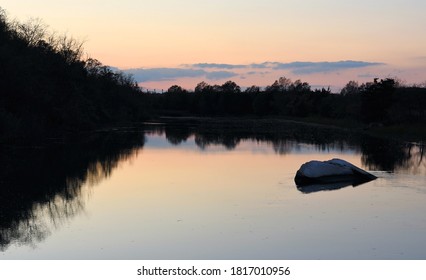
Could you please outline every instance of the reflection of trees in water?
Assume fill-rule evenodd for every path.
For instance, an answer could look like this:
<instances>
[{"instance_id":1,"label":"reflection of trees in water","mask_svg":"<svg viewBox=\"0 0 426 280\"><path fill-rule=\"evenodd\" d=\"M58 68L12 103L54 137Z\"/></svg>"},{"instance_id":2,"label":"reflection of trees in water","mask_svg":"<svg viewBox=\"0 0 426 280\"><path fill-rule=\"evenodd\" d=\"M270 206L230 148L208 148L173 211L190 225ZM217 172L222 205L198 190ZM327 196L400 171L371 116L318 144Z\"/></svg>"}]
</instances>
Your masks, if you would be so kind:
<instances>
[{"instance_id":1,"label":"reflection of trees in water","mask_svg":"<svg viewBox=\"0 0 426 280\"><path fill-rule=\"evenodd\" d=\"M410 170L410 173L415 174L421 174L426 175L426 152L425 145L416 145L410 144L408 148L408 152L410 159L411 163L410 161L404 168Z\"/></svg>"},{"instance_id":2,"label":"reflection of trees in water","mask_svg":"<svg viewBox=\"0 0 426 280\"><path fill-rule=\"evenodd\" d=\"M426 174L425 145L407 144L393 140L371 137L357 132L351 133L346 131L325 127L309 126L289 123L276 128L254 127L229 127L218 125L201 126L203 125L182 128L171 125L156 127L154 131L158 134L165 134L171 144L176 145L186 141L189 137L194 136L196 145L203 150L212 145L221 145L230 150L235 149L241 141L247 140L255 142L262 142L269 143L277 154L283 155L309 148L319 152L338 151L345 152L349 150L353 152L362 154L361 160L364 166L371 170L393 171L400 170L414 174Z\"/></svg>"},{"instance_id":3,"label":"reflection of trees in water","mask_svg":"<svg viewBox=\"0 0 426 280\"><path fill-rule=\"evenodd\" d=\"M399 166L404 166L409 159L409 155L401 144L397 142L383 139L375 138L366 138L360 143L362 151L362 161L365 166L369 167L369 169L387 171L394 171Z\"/></svg>"},{"instance_id":4,"label":"reflection of trees in water","mask_svg":"<svg viewBox=\"0 0 426 280\"><path fill-rule=\"evenodd\" d=\"M278 139L273 141L272 140L272 144L274 152L281 155L290 153L295 147L295 142L283 139Z\"/></svg>"},{"instance_id":5,"label":"reflection of trees in water","mask_svg":"<svg viewBox=\"0 0 426 280\"><path fill-rule=\"evenodd\" d=\"M42 241L51 234L52 229L58 228L71 218L84 210L84 200L81 195L67 198L57 195L53 200L45 203L39 202L35 202L31 209L22 210L21 215L12 218L5 228L3 228L3 223L0 231L1 239L0 250L5 251L10 244L14 243L18 245L26 245L35 246L37 243ZM79 186L80 190L81 192L81 186Z\"/></svg>"},{"instance_id":6,"label":"reflection of trees in water","mask_svg":"<svg viewBox=\"0 0 426 280\"><path fill-rule=\"evenodd\" d=\"M275 153L282 155L291 153L295 151L298 152L302 151L302 148L310 148L318 152L344 151L350 150L354 152L359 152L359 148L358 148L352 144L347 143L341 139L334 139L330 136L327 143L316 143L310 139L309 143L300 139L298 140L302 142L297 142L294 140L281 139L277 139L272 141L273 148Z\"/></svg>"},{"instance_id":7,"label":"reflection of trees in water","mask_svg":"<svg viewBox=\"0 0 426 280\"><path fill-rule=\"evenodd\" d=\"M223 145L226 149L231 150L235 149L237 147L241 140L241 138L236 137L232 135L220 134L208 133L203 135L199 134L195 134L195 142L198 147L204 150L205 149L209 147L207 146L214 145Z\"/></svg>"},{"instance_id":8,"label":"reflection of trees in water","mask_svg":"<svg viewBox=\"0 0 426 280\"><path fill-rule=\"evenodd\" d=\"M425 155L425 146L420 144L406 143L382 139L372 138L367 138L361 143L362 155L362 160L363 164L374 170L395 171L401 170L413 174L426 174L426 164L424 159Z\"/></svg>"},{"instance_id":9,"label":"reflection of trees in water","mask_svg":"<svg viewBox=\"0 0 426 280\"><path fill-rule=\"evenodd\" d=\"M233 150L239 145L241 141L247 140L255 142L265 142L271 144L275 152L279 154L286 154L296 150L300 149L300 143L304 143L309 144L318 151L337 150L357 150L352 137L347 137L347 133L333 129L322 127L316 127L303 125L287 124L284 128L282 124L278 129L272 128L263 129L265 128L248 127L230 127L217 125L201 126L177 126L171 125L149 127L149 133L161 135L165 134L166 139L173 145L178 145L186 141L193 135L196 145L201 149L206 149L210 146L217 145L221 145L229 150Z\"/></svg>"},{"instance_id":10,"label":"reflection of trees in water","mask_svg":"<svg viewBox=\"0 0 426 280\"><path fill-rule=\"evenodd\" d=\"M139 133L102 133L73 144L37 149L28 149L10 148L2 150L0 161L0 250L4 252L12 243L33 245L49 236L52 229L57 228L74 216L84 211L86 200L90 193L90 188L111 175L113 171L120 163L136 155L138 150L144 146L144 135Z\"/></svg>"},{"instance_id":11,"label":"reflection of trees in water","mask_svg":"<svg viewBox=\"0 0 426 280\"><path fill-rule=\"evenodd\" d=\"M181 143L186 141L191 135L190 129L186 126L182 126L178 127L169 126L164 129L166 139L171 143L174 145L177 145Z\"/></svg>"}]
</instances>

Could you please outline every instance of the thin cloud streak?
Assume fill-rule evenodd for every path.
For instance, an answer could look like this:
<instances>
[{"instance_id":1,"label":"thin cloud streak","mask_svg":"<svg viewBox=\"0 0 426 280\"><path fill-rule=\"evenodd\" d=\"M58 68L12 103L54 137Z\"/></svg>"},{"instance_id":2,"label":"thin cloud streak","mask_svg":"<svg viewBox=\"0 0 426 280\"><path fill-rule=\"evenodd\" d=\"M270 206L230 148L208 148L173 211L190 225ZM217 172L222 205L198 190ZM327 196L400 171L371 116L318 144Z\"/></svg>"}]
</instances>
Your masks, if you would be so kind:
<instances>
[{"instance_id":1,"label":"thin cloud streak","mask_svg":"<svg viewBox=\"0 0 426 280\"><path fill-rule=\"evenodd\" d=\"M205 63L189 64L184 64L179 68L140 68L123 70L124 73L131 74L137 82L173 81L178 79L187 78L204 78L210 80L221 80L228 79L239 76L242 77L246 74L249 75L262 75L275 71L286 70L295 75L308 75L320 73L330 73L359 68L364 68L368 67L385 65L384 63L346 60L345 61L327 62L306 62L298 61L286 63L276 62L269 62L246 64ZM242 73L243 69L250 69L255 71L250 71ZM213 69L218 71L209 71L209 69ZM236 71L227 71L232 69ZM261 72L256 71L261 69Z\"/></svg>"},{"instance_id":2,"label":"thin cloud streak","mask_svg":"<svg viewBox=\"0 0 426 280\"><path fill-rule=\"evenodd\" d=\"M207 72L206 74L206 78L210 80L215 80L228 79L240 75L237 73L226 71L215 71L213 72Z\"/></svg>"},{"instance_id":3,"label":"thin cloud streak","mask_svg":"<svg viewBox=\"0 0 426 280\"><path fill-rule=\"evenodd\" d=\"M343 61L326 61L320 62L298 61L286 63L278 62L269 62L246 64L247 65L237 64L231 64L209 63L201 63L189 65L185 65L186 67L193 68L198 68L207 69L211 68L220 69L244 69L248 68L255 69L288 70L295 74L309 74L325 72L330 72L343 70L357 68L361 68L365 67L374 66L385 65L384 63L378 62L355 61L353 60L345 60Z\"/></svg>"},{"instance_id":4,"label":"thin cloud streak","mask_svg":"<svg viewBox=\"0 0 426 280\"><path fill-rule=\"evenodd\" d=\"M199 69L173 68L139 68L135 69L122 70L122 72L132 75L135 80L140 83L142 82L163 81L173 81L177 79L184 78L192 78L205 77L211 80L216 80L225 79L237 76L238 74L233 72L225 71L213 71L211 72Z\"/></svg>"},{"instance_id":5,"label":"thin cloud streak","mask_svg":"<svg viewBox=\"0 0 426 280\"><path fill-rule=\"evenodd\" d=\"M294 74L304 75L317 73L332 72L351 69L358 68L362 68L372 66L377 66L384 65L384 63L347 60L346 61L328 62L302 62L280 63L276 63L278 62L273 63L274 67L272 68L275 70L284 70L282 69L290 70Z\"/></svg>"},{"instance_id":6,"label":"thin cloud streak","mask_svg":"<svg viewBox=\"0 0 426 280\"><path fill-rule=\"evenodd\" d=\"M136 69L123 70L124 74L125 73L131 74L137 82L157 81L161 81L174 80L178 78L191 77L200 77L205 75L205 71L199 70L190 69L174 68L140 68Z\"/></svg>"},{"instance_id":7,"label":"thin cloud streak","mask_svg":"<svg viewBox=\"0 0 426 280\"><path fill-rule=\"evenodd\" d=\"M232 64L228 64L220 63L222 64L216 63L199 63L195 64L189 65L195 68L212 69L210 68L217 69L237 69L246 68L249 66L247 65Z\"/></svg>"}]
</instances>

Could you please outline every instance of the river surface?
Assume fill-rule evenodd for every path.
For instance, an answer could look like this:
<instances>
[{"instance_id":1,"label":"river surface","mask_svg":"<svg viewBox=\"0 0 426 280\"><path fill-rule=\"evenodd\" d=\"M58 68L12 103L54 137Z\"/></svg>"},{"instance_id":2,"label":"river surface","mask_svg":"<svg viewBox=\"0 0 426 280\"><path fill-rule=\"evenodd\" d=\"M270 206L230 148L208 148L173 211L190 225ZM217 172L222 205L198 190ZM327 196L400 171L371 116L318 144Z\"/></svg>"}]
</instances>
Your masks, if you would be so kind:
<instances>
[{"instance_id":1,"label":"river surface","mask_svg":"<svg viewBox=\"0 0 426 280\"><path fill-rule=\"evenodd\" d=\"M31 148L2 147L0 159L0 259L334 259L426 259L426 165L424 146L413 143L404 143L308 127L292 127L261 133L228 128L204 128L163 125L148 125L143 129L119 129L77 139L73 143ZM327 160L333 158L341 158L372 172L379 179L360 185L299 188L294 184L294 176L301 164L311 160Z\"/></svg>"}]
</instances>

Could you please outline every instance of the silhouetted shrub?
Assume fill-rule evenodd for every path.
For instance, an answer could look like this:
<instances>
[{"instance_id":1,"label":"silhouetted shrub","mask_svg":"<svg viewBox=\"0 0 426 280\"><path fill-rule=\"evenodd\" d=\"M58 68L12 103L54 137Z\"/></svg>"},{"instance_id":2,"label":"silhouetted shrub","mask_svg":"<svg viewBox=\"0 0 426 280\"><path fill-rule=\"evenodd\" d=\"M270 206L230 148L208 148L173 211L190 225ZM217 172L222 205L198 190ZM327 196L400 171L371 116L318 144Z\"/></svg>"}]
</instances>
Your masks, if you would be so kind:
<instances>
[{"instance_id":1,"label":"silhouetted shrub","mask_svg":"<svg viewBox=\"0 0 426 280\"><path fill-rule=\"evenodd\" d=\"M90 129L103 125L119 122L138 121L146 118L143 95L138 86L130 76L112 70L95 59L83 59L83 44L68 36L55 36L49 33L45 25L39 20L33 19L23 23L8 20L5 12L0 9L0 110L0 141L15 138L33 140L53 136L60 136L67 133Z\"/></svg>"}]
</instances>

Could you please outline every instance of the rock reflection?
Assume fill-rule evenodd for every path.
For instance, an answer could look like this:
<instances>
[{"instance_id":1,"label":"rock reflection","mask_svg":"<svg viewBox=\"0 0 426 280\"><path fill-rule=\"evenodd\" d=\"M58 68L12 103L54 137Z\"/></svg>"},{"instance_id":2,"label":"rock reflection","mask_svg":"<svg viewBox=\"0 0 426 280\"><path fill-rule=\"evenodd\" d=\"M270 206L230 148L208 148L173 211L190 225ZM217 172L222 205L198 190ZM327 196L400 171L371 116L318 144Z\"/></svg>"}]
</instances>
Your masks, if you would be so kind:
<instances>
[{"instance_id":1,"label":"rock reflection","mask_svg":"<svg viewBox=\"0 0 426 280\"><path fill-rule=\"evenodd\" d=\"M4 251L12 244L33 246L51 234L52 230L61 226L74 216L84 211L86 201L90 193L91 187L110 176L115 168L122 162L134 157L143 146L145 141L143 133L100 133L75 142L73 144L59 145L35 149L19 148L5 148L1 149L0 168L0 250Z\"/></svg>"},{"instance_id":2,"label":"rock reflection","mask_svg":"<svg viewBox=\"0 0 426 280\"><path fill-rule=\"evenodd\" d=\"M355 187L359 185L361 185L349 180L347 181L338 182L327 184L316 184L300 186L297 186L297 189L301 192L305 194L308 194L323 191L329 191L338 190L350 186Z\"/></svg>"}]
</instances>

